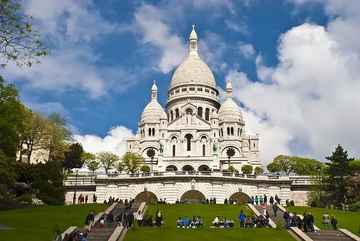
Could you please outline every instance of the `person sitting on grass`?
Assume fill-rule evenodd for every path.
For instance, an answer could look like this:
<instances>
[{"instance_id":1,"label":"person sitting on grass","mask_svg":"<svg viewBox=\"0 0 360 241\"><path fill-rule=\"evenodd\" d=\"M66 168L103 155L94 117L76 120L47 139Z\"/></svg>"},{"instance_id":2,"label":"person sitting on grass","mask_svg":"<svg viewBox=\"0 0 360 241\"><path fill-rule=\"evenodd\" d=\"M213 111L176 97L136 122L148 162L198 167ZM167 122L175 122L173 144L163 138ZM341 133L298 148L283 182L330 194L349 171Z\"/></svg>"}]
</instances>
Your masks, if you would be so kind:
<instances>
[{"instance_id":1,"label":"person sitting on grass","mask_svg":"<svg viewBox=\"0 0 360 241\"><path fill-rule=\"evenodd\" d=\"M212 222L212 224L216 227L218 227L220 222L219 218L218 217L217 215Z\"/></svg>"},{"instance_id":2,"label":"person sitting on grass","mask_svg":"<svg viewBox=\"0 0 360 241\"><path fill-rule=\"evenodd\" d=\"M182 219L180 216L176 221L176 226L177 228L181 228L182 226Z\"/></svg>"}]
</instances>

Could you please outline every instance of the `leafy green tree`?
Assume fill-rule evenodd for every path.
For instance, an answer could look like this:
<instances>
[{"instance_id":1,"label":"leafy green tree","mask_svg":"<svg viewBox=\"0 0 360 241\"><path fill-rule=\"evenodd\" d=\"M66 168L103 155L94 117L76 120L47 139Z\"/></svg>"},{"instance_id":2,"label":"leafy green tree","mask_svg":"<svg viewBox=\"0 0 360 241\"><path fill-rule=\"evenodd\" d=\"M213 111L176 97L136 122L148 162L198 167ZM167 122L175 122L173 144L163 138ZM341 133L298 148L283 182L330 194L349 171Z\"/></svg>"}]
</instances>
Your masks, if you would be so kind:
<instances>
[{"instance_id":1,"label":"leafy green tree","mask_svg":"<svg viewBox=\"0 0 360 241\"><path fill-rule=\"evenodd\" d=\"M110 152L102 152L98 154L97 157L104 168L107 175L110 169L114 167L115 163L119 161L119 157L116 155Z\"/></svg>"},{"instance_id":2,"label":"leafy green tree","mask_svg":"<svg viewBox=\"0 0 360 241\"><path fill-rule=\"evenodd\" d=\"M255 167L254 171L255 175L260 175L264 173L264 170L260 167Z\"/></svg>"},{"instance_id":3,"label":"leafy green tree","mask_svg":"<svg viewBox=\"0 0 360 241\"><path fill-rule=\"evenodd\" d=\"M314 159L312 159L294 156L280 155L279 154L269 165L268 163L267 169L271 172L273 173L282 172L289 176L290 173L294 173L298 175L317 175L319 171L319 170L323 170L327 167L324 164Z\"/></svg>"},{"instance_id":4,"label":"leafy green tree","mask_svg":"<svg viewBox=\"0 0 360 241\"><path fill-rule=\"evenodd\" d=\"M354 160L350 162L349 167L352 173L355 174L357 173L360 174L360 160Z\"/></svg>"},{"instance_id":5,"label":"leafy green tree","mask_svg":"<svg viewBox=\"0 0 360 241\"><path fill-rule=\"evenodd\" d=\"M99 169L100 165L100 162L97 160L95 155L91 153L87 152L83 152L82 155L82 160L87 166L89 170L93 172L93 175L95 175L95 171Z\"/></svg>"},{"instance_id":6,"label":"leafy green tree","mask_svg":"<svg viewBox=\"0 0 360 241\"><path fill-rule=\"evenodd\" d=\"M343 146L338 145L332 155L325 158L330 161L326 176L323 181L323 183L329 196L329 200L331 200L334 204L339 205L346 202L346 179L351 175L351 171L350 164L354 159L348 157L348 153L341 147Z\"/></svg>"},{"instance_id":7,"label":"leafy green tree","mask_svg":"<svg viewBox=\"0 0 360 241\"><path fill-rule=\"evenodd\" d=\"M128 152L127 153L126 152L122 158L124 164L128 172L133 173L137 171L144 162L144 158L136 153Z\"/></svg>"},{"instance_id":8,"label":"leafy green tree","mask_svg":"<svg viewBox=\"0 0 360 241\"><path fill-rule=\"evenodd\" d=\"M21 7L21 0L0 0L0 52L1 66L5 66L10 60L20 66L29 66L39 61L39 57L47 54L47 50L43 45L39 33L32 28L32 18L24 14L24 11Z\"/></svg>"},{"instance_id":9,"label":"leafy green tree","mask_svg":"<svg viewBox=\"0 0 360 241\"><path fill-rule=\"evenodd\" d=\"M83 152L83 148L81 144L79 143L74 143L69 146L67 151L65 152L64 167L67 171L68 170L75 168L81 168L84 162L82 158Z\"/></svg>"},{"instance_id":10,"label":"leafy green tree","mask_svg":"<svg viewBox=\"0 0 360 241\"><path fill-rule=\"evenodd\" d=\"M71 133L68 128L67 128L65 119L59 114L57 113L52 113L48 118L50 122L48 141L49 159L51 161L60 161L64 160L65 156L65 152L67 151L68 146L68 142L72 140L71 137Z\"/></svg>"},{"instance_id":11,"label":"leafy green tree","mask_svg":"<svg viewBox=\"0 0 360 241\"><path fill-rule=\"evenodd\" d=\"M250 165L243 165L241 168L242 173L248 175L252 173L253 169L254 168Z\"/></svg>"},{"instance_id":12,"label":"leafy green tree","mask_svg":"<svg viewBox=\"0 0 360 241\"><path fill-rule=\"evenodd\" d=\"M141 172L145 173L149 173L150 171L150 167L147 165L142 165L140 169Z\"/></svg>"},{"instance_id":13,"label":"leafy green tree","mask_svg":"<svg viewBox=\"0 0 360 241\"><path fill-rule=\"evenodd\" d=\"M123 172L125 169L125 164L121 161L120 161L116 164L116 168L119 173Z\"/></svg>"}]
</instances>

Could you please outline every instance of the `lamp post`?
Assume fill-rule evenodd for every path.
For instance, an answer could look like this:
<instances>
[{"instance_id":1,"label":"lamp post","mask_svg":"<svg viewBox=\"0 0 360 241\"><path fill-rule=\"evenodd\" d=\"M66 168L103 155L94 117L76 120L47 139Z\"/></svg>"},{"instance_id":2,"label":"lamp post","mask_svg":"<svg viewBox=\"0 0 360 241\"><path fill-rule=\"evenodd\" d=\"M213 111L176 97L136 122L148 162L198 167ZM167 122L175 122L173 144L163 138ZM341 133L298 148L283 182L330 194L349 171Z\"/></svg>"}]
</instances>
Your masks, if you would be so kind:
<instances>
[{"instance_id":1,"label":"lamp post","mask_svg":"<svg viewBox=\"0 0 360 241\"><path fill-rule=\"evenodd\" d=\"M152 148L151 148L147 150L147 156L151 158L151 172L153 172L153 159L155 155L155 150Z\"/></svg>"},{"instance_id":2,"label":"lamp post","mask_svg":"<svg viewBox=\"0 0 360 241\"><path fill-rule=\"evenodd\" d=\"M227 149L226 153L228 157L228 170L230 167L230 158L234 156L235 155L235 151L233 147L232 149L231 147Z\"/></svg>"}]
</instances>

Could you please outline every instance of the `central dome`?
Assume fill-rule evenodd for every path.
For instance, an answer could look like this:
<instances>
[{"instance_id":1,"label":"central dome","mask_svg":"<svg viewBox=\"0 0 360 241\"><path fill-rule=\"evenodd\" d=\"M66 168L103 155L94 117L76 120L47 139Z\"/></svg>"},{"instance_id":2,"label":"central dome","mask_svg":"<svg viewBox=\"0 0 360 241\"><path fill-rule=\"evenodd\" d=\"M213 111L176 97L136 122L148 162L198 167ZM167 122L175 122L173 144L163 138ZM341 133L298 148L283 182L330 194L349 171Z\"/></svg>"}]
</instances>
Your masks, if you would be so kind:
<instances>
[{"instance_id":1,"label":"central dome","mask_svg":"<svg viewBox=\"0 0 360 241\"><path fill-rule=\"evenodd\" d=\"M204 85L216 88L216 84L214 76L212 72L206 63L196 54L190 54L185 60L175 71L172 77L170 88L172 88L183 85L192 84L197 84Z\"/></svg>"},{"instance_id":2,"label":"central dome","mask_svg":"<svg viewBox=\"0 0 360 241\"><path fill-rule=\"evenodd\" d=\"M178 66L173 75L171 80L170 89L183 85L192 84L210 86L208 87L216 88L216 82L214 76L212 72L208 66L200 57L198 53L198 45L197 47L198 38L193 26L192 32L191 32L189 40L190 44L189 47L189 54L187 58Z\"/></svg>"}]
</instances>

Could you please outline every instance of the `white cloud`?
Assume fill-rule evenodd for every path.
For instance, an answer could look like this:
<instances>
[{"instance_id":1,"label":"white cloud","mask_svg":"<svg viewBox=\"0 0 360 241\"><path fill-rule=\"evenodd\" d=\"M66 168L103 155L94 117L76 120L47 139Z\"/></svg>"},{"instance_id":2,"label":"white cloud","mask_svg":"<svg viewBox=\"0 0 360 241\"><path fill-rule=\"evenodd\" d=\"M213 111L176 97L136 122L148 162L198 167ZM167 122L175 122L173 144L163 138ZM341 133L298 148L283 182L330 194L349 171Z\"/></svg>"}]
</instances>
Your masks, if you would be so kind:
<instances>
[{"instance_id":1,"label":"white cloud","mask_svg":"<svg viewBox=\"0 0 360 241\"><path fill-rule=\"evenodd\" d=\"M238 45L240 53L242 56L248 59L253 57L254 56L256 52L255 49L252 44L241 42L239 42Z\"/></svg>"},{"instance_id":2,"label":"white cloud","mask_svg":"<svg viewBox=\"0 0 360 241\"><path fill-rule=\"evenodd\" d=\"M280 63L263 76L270 78L266 81L260 82L249 81L243 73L233 71L229 73L227 78L231 78L234 82L235 96L246 106L247 110L255 114L256 131L263 135L262 146L263 156L268 161L276 155L281 153L286 154L309 155L323 160L325 156L331 153L337 144L341 144L355 155L360 155L360 149L358 145L360 138L355 131L360 123L360 110L355 109L356 103L360 103L358 92L360 88L360 62L359 53L346 51L343 49L344 45L334 37L333 33L321 26L306 23L300 26L295 27L281 36L278 52ZM259 79L266 79L260 75ZM259 60L258 66L262 65Z\"/></svg>"},{"instance_id":3,"label":"white cloud","mask_svg":"<svg viewBox=\"0 0 360 241\"><path fill-rule=\"evenodd\" d=\"M236 22L226 19L224 22L226 27L230 30L237 32L238 32L244 35L248 35L249 34L249 30L247 25L243 22L242 21Z\"/></svg>"},{"instance_id":4,"label":"white cloud","mask_svg":"<svg viewBox=\"0 0 360 241\"><path fill-rule=\"evenodd\" d=\"M74 135L74 140L81 143L85 151L93 153L97 153L105 151L114 153L121 157L127 150L126 141L128 138L134 136L131 130L123 126L116 126L110 130L104 138L94 135L86 134L88 135Z\"/></svg>"},{"instance_id":5,"label":"white cloud","mask_svg":"<svg viewBox=\"0 0 360 241\"><path fill-rule=\"evenodd\" d=\"M169 26L165 23L166 13L164 16L164 12L153 6L144 4L137 9L135 15L135 19L134 28L142 37L141 41L145 44L149 43L156 47L160 50L160 57L158 60L157 66L161 72L166 73L170 71L181 62L185 55L186 51L185 46L180 37L175 34L171 34Z\"/></svg>"}]
</instances>

